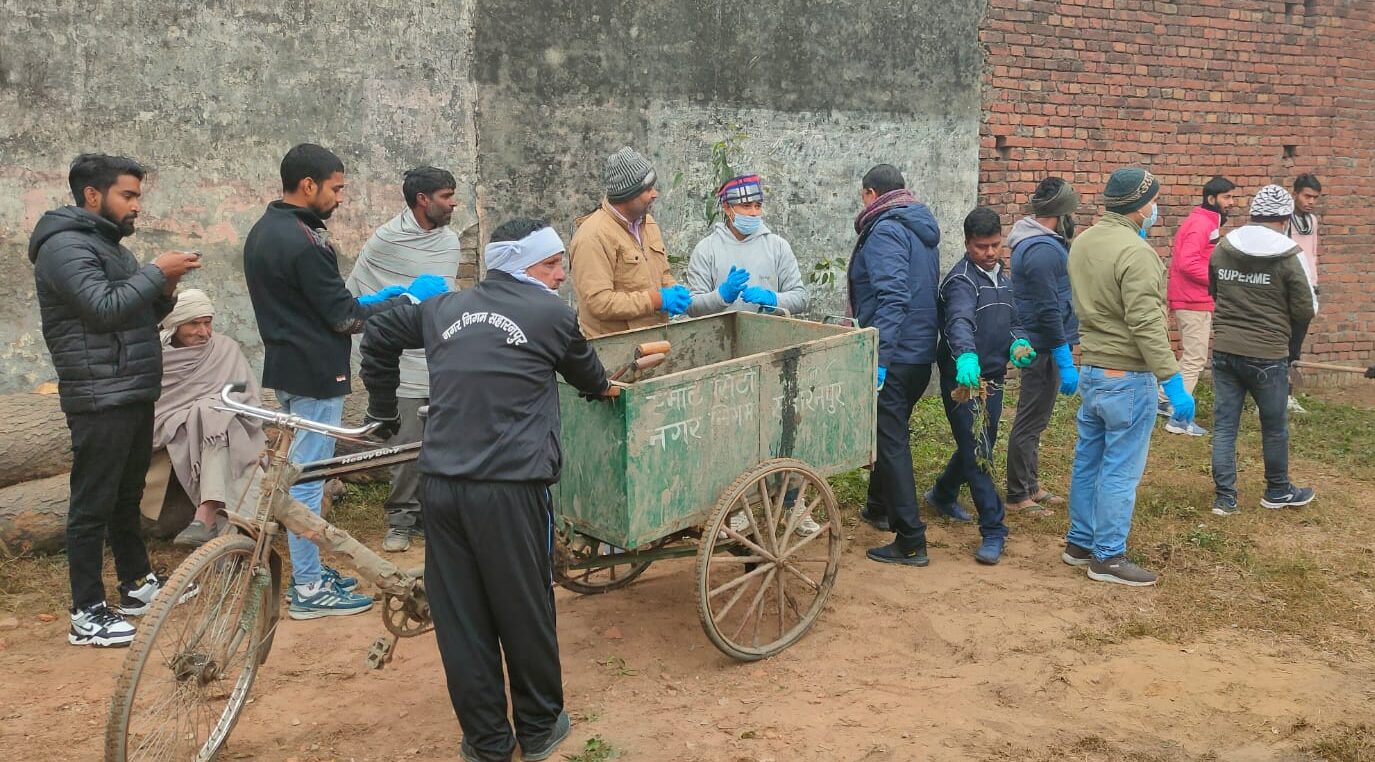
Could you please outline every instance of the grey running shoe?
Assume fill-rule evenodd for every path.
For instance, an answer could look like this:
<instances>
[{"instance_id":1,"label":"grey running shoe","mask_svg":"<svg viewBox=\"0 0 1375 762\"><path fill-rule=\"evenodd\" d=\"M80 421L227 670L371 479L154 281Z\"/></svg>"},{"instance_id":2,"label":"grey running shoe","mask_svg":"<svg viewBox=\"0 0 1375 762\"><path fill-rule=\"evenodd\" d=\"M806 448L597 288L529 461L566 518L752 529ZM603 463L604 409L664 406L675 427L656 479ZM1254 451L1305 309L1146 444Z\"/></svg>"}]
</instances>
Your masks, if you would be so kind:
<instances>
[{"instance_id":1,"label":"grey running shoe","mask_svg":"<svg viewBox=\"0 0 1375 762\"><path fill-rule=\"evenodd\" d=\"M1181 421L1174 418L1170 418L1164 428L1169 433L1186 435L1196 437L1201 437L1208 434L1208 430L1198 425L1192 421Z\"/></svg>"},{"instance_id":2,"label":"grey running shoe","mask_svg":"<svg viewBox=\"0 0 1375 762\"><path fill-rule=\"evenodd\" d=\"M1092 559L1092 552L1088 549L1067 541L1061 556L1061 560L1065 563L1072 566L1079 567L1088 566Z\"/></svg>"},{"instance_id":3,"label":"grey running shoe","mask_svg":"<svg viewBox=\"0 0 1375 762\"><path fill-rule=\"evenodd\" d=\"M218 524L214 527L208 526L200 520L194 520L173 539L173 545L191 547L198 547L218 535Z\"/></svg>"},{"instance_id":4,"label":"grey running shoe","mask_svg":"<svg viewBox=\"0 0 1375 762\"><path fill-rule=\"evenodd\" d=\"M1155 585L1158 579L1157 575L1133 563L1124 556L1116 556L1100 562L1095 559L1090 561L1088 568L1088 577L1096 581L1141 587Z\"/></svg>"},{"instance_id":5,"label":"grey running shoe","mask_svg":"<svg viewBox=\"0 0 1375 762\"><path fill-rule=\"evenodd\" d=\"M403 552L410 549L412 533L410 529L406 527L389 527L384 537L382 544L383 550L387 552Z\"/></svg>"},{"instance_id":6,"label":"grey running shoe","mask_svg":"<svg viewBox=\"0 0 1375 762\"><path fill-rule=\"evenodd\" d=\"M558 746L569 736L571 729L571 721L566 712L560 712L555 724L549 735L543 742L533 745L533 748L522 748L521 758L523 762L540 762L551 757Z\"/></svg>"}]
</instances>

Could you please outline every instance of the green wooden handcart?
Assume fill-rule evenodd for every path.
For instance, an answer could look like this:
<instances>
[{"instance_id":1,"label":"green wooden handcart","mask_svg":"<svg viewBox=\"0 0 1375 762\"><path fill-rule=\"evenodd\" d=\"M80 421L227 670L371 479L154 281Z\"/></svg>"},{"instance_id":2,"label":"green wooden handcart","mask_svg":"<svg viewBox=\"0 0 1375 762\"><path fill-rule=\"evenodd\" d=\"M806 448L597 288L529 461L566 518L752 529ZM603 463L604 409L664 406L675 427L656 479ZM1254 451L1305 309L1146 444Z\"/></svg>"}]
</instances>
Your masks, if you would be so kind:
<instances>
[{"instance_id":1,"label":"green wooden handcart","mask_svg":"<svg viewBox=\"0 0 1375 762\"><path fill-rule=\"evenodd\" d=\"M568 385L560 385L564 464L554 497L558 533L555 568L559 584L581 593L605 592L629 584L657 559L695 556L699 616L710 640L729 656L749 661L775 655L801 638L816 620L834 584L844 538L838 506L825 478L872 463L875 447L877 332L767 315L736 312L606 336L591 342L608 369L626 364L640 343L666 339L674 347L663 364L640 373L614 402L587 402ZM811 535L798 530L808 515L822 528Z\"/></svg>"}]
</instances>

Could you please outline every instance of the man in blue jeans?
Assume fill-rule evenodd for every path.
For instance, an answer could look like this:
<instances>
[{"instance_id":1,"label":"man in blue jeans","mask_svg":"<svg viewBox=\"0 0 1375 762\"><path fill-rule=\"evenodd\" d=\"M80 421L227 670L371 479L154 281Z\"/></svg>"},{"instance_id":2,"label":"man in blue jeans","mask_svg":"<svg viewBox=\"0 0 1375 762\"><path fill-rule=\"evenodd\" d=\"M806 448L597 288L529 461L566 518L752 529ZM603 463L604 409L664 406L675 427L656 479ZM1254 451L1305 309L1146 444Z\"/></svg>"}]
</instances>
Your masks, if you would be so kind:
<instances>
[{"instance_id":1,"label":"man in blue jeans","mask_svg":"<svg viewBox=\"0 0 1375 762\"><path fill-rule=\"evenodd\" d=\"M343 200L344 166L335 154L315 144L302 144L290 149L281 163L283 198L270 204L244 242L244 271L265 351L262 386L273 389L283 410L306 419L332 425L340 424L345 396L349 391L351 334L361 332L365 321L372 314L419 301L447 290L442 277L422 274L407 288L395 286L356 299L346 288L324 223ZM372 597L354 592L358 581L321 564L317 546L291 532L288 537L293 573L288 613L295 620L361 613L372 606ZM333 456L334 439L321 434L302 432L294 440L289 460L300 464ZM292 487L291 496L318 514L324 484L318 481Z\"/></svg>"},{"instance_id":2,"label":"man in blue jeans","mask_svg":"<svg viewBox=\"0 0 1375 762\"><path fill-rule=\"evenodd\" d=\"M1127 559L1126 548L1139 482L1144 471L1156 412L1157 382L1162 382L1178 419L1187 422L1193 419L1194 400L1186 390L1167 333L1163 264L1155 250L1144 241L1145 233L1158 217L1159 180L1143 168L1123 168L1112 173L1101 198L1106 211L1097 223L1073 240L1068 265L1074 308L1080 322L1082 372L1079 385L1082 402L1076 421L1078 430L1069 501L1070 525L1062 561L1073 566L1086 566L1092 580L1135 586L1154 586L1158 576Z\"/></svg>"},{"instance_id":3,"label":"man in blue jeans","mask_svg":"<svg viewBox=\"0 0 1375 762\"><path fill-rule=\"evenodd\" d=\"M1316 299L1301 260L1304 250L1284 233L1295 207L1293 197L1280 185L1262 187L1251 202L1250 223L1229 233L1213 251L1209 269L1209 293L1215 299L1213 361L1213 379L1215 394L1212 470L1215 486L1214 514L1226 516L1238 513L1236 482L1236 440L1244 399L1248 393L1255 399L1260 417L1266 488L1260 505L1273 509L1306 505L1314 499L1314 489L1295 486L1288 478L1288 372L1292 338L1298 326L1306 326L1315 313Z\"/></svg>"}]
</instances>

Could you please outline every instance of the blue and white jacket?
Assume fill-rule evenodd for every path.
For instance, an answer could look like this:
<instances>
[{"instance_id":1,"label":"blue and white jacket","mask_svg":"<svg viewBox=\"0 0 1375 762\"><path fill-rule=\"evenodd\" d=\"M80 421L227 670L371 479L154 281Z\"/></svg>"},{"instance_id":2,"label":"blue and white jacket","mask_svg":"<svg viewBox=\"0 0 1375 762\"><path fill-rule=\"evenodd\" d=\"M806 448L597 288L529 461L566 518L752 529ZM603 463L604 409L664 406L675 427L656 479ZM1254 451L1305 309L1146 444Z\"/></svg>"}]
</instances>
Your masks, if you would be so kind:
<instances>
[{"instance_id":1,"label":"blue and white jacket","mask_svg":"<svg viewBox=\"0 0 1375 762\"><path fill-rule=\"evenodd\" d=\"M941 282L938 294L938 313L942 328L939 345L939 362L943 368L953 368L955 357L968 352L975 352L980 360L982 374L985 378L998 379L1006 375L1011 343L1026 337L1013 302L1011 283L1003 267L997 265L992 273L984 270L965 257L954 265Z\"/></svg>"}]
</instances>

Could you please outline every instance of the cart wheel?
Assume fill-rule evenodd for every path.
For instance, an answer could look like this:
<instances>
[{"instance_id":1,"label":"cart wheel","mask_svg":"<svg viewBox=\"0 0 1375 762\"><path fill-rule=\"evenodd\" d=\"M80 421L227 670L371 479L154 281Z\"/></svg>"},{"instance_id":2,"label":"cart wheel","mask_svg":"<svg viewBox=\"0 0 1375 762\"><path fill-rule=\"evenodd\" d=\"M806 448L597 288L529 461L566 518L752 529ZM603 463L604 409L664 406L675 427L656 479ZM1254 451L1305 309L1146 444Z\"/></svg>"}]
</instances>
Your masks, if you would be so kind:
<instances>
[{"instance_id":1,"label":"cart wheel","mask_svg":"<svg viewBox=\"0 0 1375 762\"><path fill-rule=\"evenodd\" d=\"M706 634L721 651L739 660L752 661L775 655L799 640L813 625L833 587L842 550L842 525L836 500L827 482L803 462L790 458L767 461L741 476L724 491L704 529L697 557L698 612ZM808 514L821 526L818 532L803 537L797 528Z\"/></svg>"},{"instance_id":2,"label":"cart wheel","mask_svg":"<svg viewBox=\"0 0 1375 762\"><path fill-rule=\"evenodd\" d=\"M556 534L556 545L554 559L554 579L565 588L581 594L598 594L622 588L635 581L653 562L625 563L617 565L577 569L569 569L568 567L599 556L605 556L625 551L619 548L586 535L573 532L566 536L562 533Z\"/></svg>"},{"instance_id":3,"label":"cart wheel","mask_svg":"<svg viewBox=\"0 0 1375 762\"><path fill-rule=\"evenodd\" d=\"M255 569L256 542L250 537L233 534L212 539L186 558L174 572L141 622L118 679L106 729L105 758L107 762L210 760L215 758L240 715L259 667L271 616L277 605L268 569Z\"/></svg>"}]
</instances>

